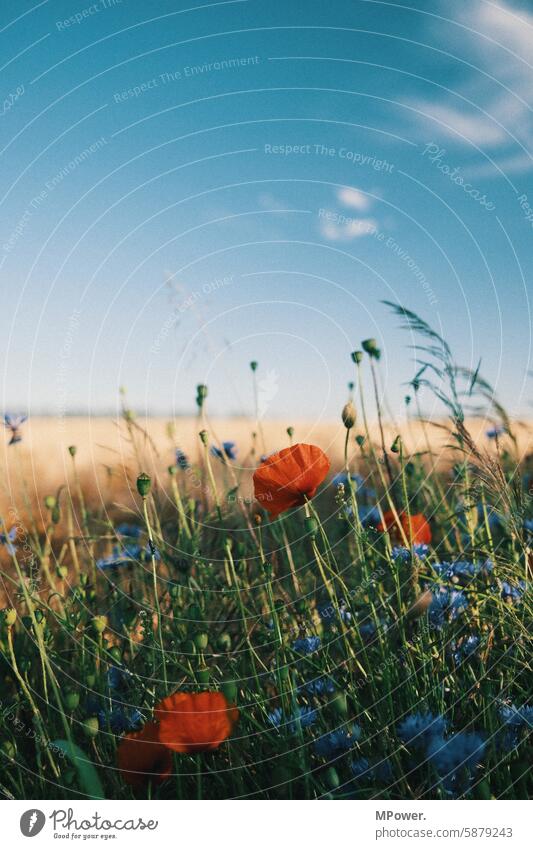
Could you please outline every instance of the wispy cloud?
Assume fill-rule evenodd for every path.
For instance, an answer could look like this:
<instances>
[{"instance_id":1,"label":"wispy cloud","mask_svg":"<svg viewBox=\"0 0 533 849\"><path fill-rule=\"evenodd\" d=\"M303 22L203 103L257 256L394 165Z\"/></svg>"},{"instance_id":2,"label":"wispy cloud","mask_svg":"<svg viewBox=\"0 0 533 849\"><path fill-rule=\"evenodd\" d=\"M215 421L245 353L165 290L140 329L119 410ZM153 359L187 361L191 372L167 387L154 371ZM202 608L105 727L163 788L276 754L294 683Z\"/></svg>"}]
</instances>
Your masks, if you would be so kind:
<instances>
[{"instance_id":1,"label":"wispy cloud","mask_svg":"<svg viewBox=\"0 0 533 849\"><path fill-rule=\"evenodd\" d=\"M350 241L376 233L379 224L375 218L367 216L356 216L347 212L341 212L328 209L321 209L319 214L321 235L331 241ZM345 187L336 191L336 197L338 204L350 210L354 209L360 212L367 211L372 205L372 198L358 189L351 187Z\"/></svg>"},{"instance_id":2,"label":"wispy cloud","mask_svg":"<svg viewBox=\"0 0 533 849\"><path fill-rule=\"evenodd\" d=\"M419 111L417 122L433 138L470 149L477 147L486 152L505 173L522 173L533 169L533 163L526 153L533 143L533 111L529 103L533 89L533 13L517 9L508 3L493 3L487 0L463 4L458 21L461 26L452 30L455 52L473 66L455 95L443 93L439 100L419 99L408 104ZM470 169L480 176L495 176L498 170L485 158ZM443 14L449 17L449 6L443 6Z\"/></svg>"}]
</instances>

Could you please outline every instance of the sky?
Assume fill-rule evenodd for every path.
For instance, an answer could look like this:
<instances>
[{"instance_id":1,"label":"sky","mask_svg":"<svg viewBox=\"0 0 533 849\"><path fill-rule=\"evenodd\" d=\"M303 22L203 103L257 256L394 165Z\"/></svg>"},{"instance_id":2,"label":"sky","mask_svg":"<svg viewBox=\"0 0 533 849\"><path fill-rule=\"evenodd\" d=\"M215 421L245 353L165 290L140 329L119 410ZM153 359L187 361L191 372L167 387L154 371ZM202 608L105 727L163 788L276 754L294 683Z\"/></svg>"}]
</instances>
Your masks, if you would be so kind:
<instances>
[{"instance_id":1,"label":"sky","mask_svg":"<svg viewBox=\"0 0 533 849\"><path fill-rule=\"evenodd\" d=\"M89 0L4 0L0 9L0 63L3 92L0 110L0 239L2 404L5 410L34 414L105 413L118 409L120 386L126 389L129 404L141 413L180 415L193 412L196 384L207 383L213 415L251 413L254 404L249 362L256 361L261 416L291 419L337 417L354 374L349 353L374 336L382 349L380 385L398 415L417 365L416 343L383 300L411 308L446 338L459 364L482 371L514 416L531 411L531 281L533 261L533 6L532 2L323 0L196 2Z\"/></svg>"}]
</instances>

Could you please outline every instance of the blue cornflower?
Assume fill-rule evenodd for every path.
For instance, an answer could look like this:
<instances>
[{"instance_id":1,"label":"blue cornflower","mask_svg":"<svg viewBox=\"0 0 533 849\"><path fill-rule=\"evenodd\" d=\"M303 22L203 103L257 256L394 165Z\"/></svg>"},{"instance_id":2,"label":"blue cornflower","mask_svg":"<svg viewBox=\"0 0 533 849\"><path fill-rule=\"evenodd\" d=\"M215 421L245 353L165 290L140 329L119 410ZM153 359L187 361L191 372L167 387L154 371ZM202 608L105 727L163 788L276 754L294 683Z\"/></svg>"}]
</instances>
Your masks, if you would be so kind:
<instances>
[{"instance_id":1,"label":"blue cornflower","mask_svg":"<svg viewBox=\"0 0 533 849\"><path fill-rule=\"evenodd\" d=\"M317 711L309 706L305 705L297 708L296 714L291 717L286 721L281 708L276 708L268 714L268 720L274 727L279 728L285 724L288 731L292 734L296 733L299 726L303 729L309 727L315 723L317 719Z\"/></svg>"},{"instance_id":2,"label":"blue cornflower","mask_svg":"<svg viewBox=\"0 0 533 849\"><path fill-rule=\"evenodd\" d=\"M314 744L314 750L317 755L326 759L331 760L344 754L350 750L360 738L361 734L361 728L354 724L350 730L338 729L323 735L316 740Z\"/></svg>"},{"instance_id":3,"label":"blue cornflower","mask_svg":"<svg viewBox=\"0 0 533 849\"><path fill-rule=\"evenodd\" d=\"M450 590L444 587L440 587L432 592L432 600L428 612L430 624L436 628L442 628L446 621L454 621L461 614L465 611L468 605L468 600L462 591L454 590Z\"/></svg>"},{"instance_id":4,"label":"blue cornflower","mask_svg":"<svg viewBox=\"0 0 533 849\"><path fill-rule=\"evenodd\" d=\"M497 425L487 430L485 434L487 438L491 439L495 439L505 433L505 428L501 426Z\"/></svg>"},{"instance_id":5,"label":"blue cornflower","mask_svg":"<svg viewBox=\"0 0 533 849\"><path fill-rule=\"evenodd\" d=\"M509 705L505 704L500 709L500 715L504 723L508 725L528 727L533 728L533 706L525 705L525 704L520 707L517 707L513 704Z\"/></svg>"},{"instance_id":6,"label":"blue cornflower","mask_svg":"<svg viewBox=\"0 0 533 849\"><path fill-rule=\"evenodd\" d=\"M235 460L237 455L236 443L232 441L226 441L222 443L222 450L216 446L211 446L211 453L215 456L222 460L226 458L230 460Z\"/></svg>"},{"instance_id":7,"label":"blue cornflower","mask_svg":"<svg viewBox=\"0 0 533 849\"><path fill-rule=\"evenodd\" d=\"M122 566L129 565L140 561L143 562L151 558L152 553L149 544L144 548L136 544L126 544L122 546L114 546L112 555L105 558L101 558L96 561L96 567L103 571L110 569L118 568ZM160 555L158 551L154 550L153 554L156 560L160 560Z\"/></svg>"},{"instance_id":8,"label":"blue cornflower","mask_svg":"<svg viewBox=\"0 0 533 849\"><path fill-rule=\"evenodd\" d=\"M109 711L103 708L98 711L97 715L100 727L104 730L109 727L112 732L117 735L127 732L137 730L143 721L143 717L139 710L126 708L120 705L113 705Z\"/></svg>"},{"instance_id":9,"label":"blue cornflower","mask_svg":"<svg viewBox=\"0 0 533 849\"><path fill-rule=\"evenodd\" d=\"M355 779L358 779L364 776L371 777L371 769L368 760L365 758L361 758L354 761L350 765L352 773Z\"/></svg>"},{"instance_id":10,"label":"blue cornflower","mask_svg":"<svg viewBox=\"0 0 533 849\"><path fill-rule=\"evenodd\" d=\"M110 666L107 673L107 683L110 690L116 691L125 689L131 681L132 675L128 670L117 666Z\"/></svg>"},{"instance_id":11,"label":"blue cornflower","mask_svg":"<svg viewBox=\"0 0 533 849\"><path fill-rule=\"evenodd\" d=\"M301 654L310 654L316 652L320 648L321 642L320 637L314 636L309 636L301 638L294 641L292 645L293 650Z\"/></svg>"},{"instance_id":12,"label":"blue cornflower","mask_svg":"<svg viewBox=\"0 0 533 849\"><path fill-rule=\"evenodd\" d=\"M139 539L142 533L142 529L140 526L127 523L122 523L115 528L115 531L118 536L126 537L132 539Z\"/></svg>"},{"instance_id":13,"label":"blue cornflower","mask_svg":"<svg viewBox=\"0 0 533 849\"><path fill-rule=\"evenodd\" d=\"M364 527L370 526L375 527L381 522L379 511L376 506L370 505L359 505L358 510L359 516L361 523Z\"/></svg>"},{"instance_id":14,"label":"blue cornflower","mask_svg":"<svg viewBox=\"0 0 533 849\"><path fill-rule=\"evenodd\" d=\"M505 730L500 739L505 749L513 749L517 747L525 735L533 729L533 706L525 705L517 707L513 704L510 705L504 704L500 707L500 716L504 724Z\"/></svg>"},{"instance_id":15,"label":"blue cornflower","mask_svg":"<svg viewBox=\"0 0 533 849\"><path fill-rule=\"evenodd\" d=\"M359 625L359 632L362 639L366 642L368 642L374 638L377 632L376 625L372 622L366 622Z\"/></svg>"},{"instance_id":16,"label":"blue cornflower","mask_svg":"<svg viewBox=\"0 0 533 849\"><path fill-rule=\"evenodd\" d=\"M460 732L452 735L447 739L436 737L430 741L427 752L429 760L436 770L443 787L448 794L461 795L469 790L476 768L482 763L485 750L485 742L482 736L477 733Z\"/></svg>"},{"instance_id":17,"label":"blue cornflower","mask_svg":"<svg viewBox=\"0 0 533 849\"><path fill-rule=\"evenodd\" d=\"M335 682L330 678L322 676L308 682L301 686L300 690L308 694L317 696L321 695L332 694L336 688Z\"/></svg>"},{"instance_id":18,"label":"blue cornflower","mask_svg":"<svg viewBox=\"0 0 533 849\"><path fill-rule=\"evenodd\" d=\"M7 413L4 416L4 424L11 434L11 438L8 444L12 445L21 441L22 437L19 431L21 426L27 419L27 415L15 415Z\"/></svg>"},{"instance_id":19,"label":"blue cornflower","mask_svg":"<svg viewBox=\"0 0 533 849\"><path fill-rule=\"evenodd\" d=\"M447 726L446 720L441 716L427 712L425 713L414 713L408 716L397 725L397 733L399 738L405 745L409 745L416 749L424 749L435 735L442 736L446 730Z\"/></svg>"},{"instance_id":20,"label":"blue cornflower","mask_svg":"<svg viewBox=\"0 0 533 849\"><path fill-rule=\"evenodd\" d=\"M348 475L346 472L342 472L335 475L332 480L332 484L335 486L344 486L347 490L348 486ZM350 478L354 486L354 490L358 490L363 484L363 479L361 475L357 474L350 474Z\"/></svg>"},{"instance_id":21,"label":"blue cornflower","mask_svg":"<svg viewBox=\"0 0 533 849\"><path fill-rule=\"evenodd\" d=\"M184 471L190 469L190 464L188 459L185 453L181 449L177 448L175 452L176 464L178 468Z\"/></svg>"},{"instance_id":22,"label":"blue cornflower","mask_svg":"<svg viewBox=\"0 0 533 849\"><path fill-rule=\"evenodd\" d=\"M516 603L520 602L525 591L526 585L524 580L520 580L516 586L506 581L502 581L501 588L501 596L507 603Z\"/></svg>"},{"instance_id":23,"label":"blue cornflower","mask_svg":"<svg viewBox=\"0 0 533 849\"><path fill-rule=\"evenodd\" d=\"M394 560L398 559L406 563L411 560L411 552L408 548L401 546L396 546L392 548L392 557ZM414 556L421 560L425 559L429 552L429 545L422 543L415 543L413 546L413 552Z\"/></svg>"},{"instance_id":24,"label":"blue cornflower","mask_svg":"<svg viewBox=\"0 0 533 849\"><path fill-rule=\"evenodd\" d=\"M317 603L317 611L323 623L326 624L332 619L337 617L337 608L331 600L325 600ZM338 603L338 613L342 621L348 625L352 619L352 615L349 610L347 610L345 601L342 598Z\"/></svg>"},{"instance_id":25,"label":"blue cornflower","mask_svg":"<svg viewBox=\"0 0 533 849\"><path fill-rule=\"evenodd\" d=\"M463 639L458 644L452 643L453 656L455 663L459 664L472 656L478 649L480 645L480 638L476 635L470 635Z\"/></svg>"},{"instance_id":26,"label":"blue cornflower","mask_svg":"<svg viewBox=\"0 0 533 849\"><path fill-rule=\"evenodd\" d=\"M0 531L0 545L5 546L6 550L9 555L14 555L16 552L16 542L18 534L17 527L13 526L9 531L5 532ZM2 526L0 524L0 529Z\"/></svg>"}]
</instances>

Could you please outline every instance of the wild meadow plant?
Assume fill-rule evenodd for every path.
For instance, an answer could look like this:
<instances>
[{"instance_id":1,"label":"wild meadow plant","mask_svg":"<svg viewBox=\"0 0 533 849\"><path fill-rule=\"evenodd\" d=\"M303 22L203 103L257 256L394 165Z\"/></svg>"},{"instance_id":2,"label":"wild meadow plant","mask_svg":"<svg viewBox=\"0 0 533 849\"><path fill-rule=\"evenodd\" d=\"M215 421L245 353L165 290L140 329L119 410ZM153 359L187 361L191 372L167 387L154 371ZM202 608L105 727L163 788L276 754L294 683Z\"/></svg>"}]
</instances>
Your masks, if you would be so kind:
<instances>
[{"instance_id":1,"label":"wild meadow plant","mask_svg":"<svg viewBox=\"0 0 533 849\"><path fill-rule=\"evenodd\" d=\"M533 528L532 483L518 450L512 423L482 376L456 366L447 343L413 312L392 307L418 340L416 373L406 402L420 410L419 391L429 388L448 409L448 464L435 464L429 424L424 422L426 451L411 452L408 431L387 445L378 342L369 338L351 355L356 371L341 418L345 431L343 466L334 470L321 447L296 442L294 428L287 427L287 446L269 456L257 409L256 361L251 364L256 411L250 446L218 441L207 416L207 385L197 386L198 452L191 458L174 442L166 481L147 471L149 439L123 401L123 416L136 466L136 509L119 511L111 503L92 509L77 471L75 446L70 446L71 475L37 514L22 474L16 509L0 520L0 550L5 605L0 626L2 689L0 705L1 792L8 798L311 798L315 799L524 798L530 793L531 731L530 577ZM491 423L489 451L474 443L465 426L465 413L482 403ZM5 416L10 450L18 451L25 417ZM245 461L253 467L254 499L246 497ZM369 424L370 413L378 419L378 441L374 441ZM371 379L372 401L364 396L365 369Z\"/></svg>"}]
</instances>

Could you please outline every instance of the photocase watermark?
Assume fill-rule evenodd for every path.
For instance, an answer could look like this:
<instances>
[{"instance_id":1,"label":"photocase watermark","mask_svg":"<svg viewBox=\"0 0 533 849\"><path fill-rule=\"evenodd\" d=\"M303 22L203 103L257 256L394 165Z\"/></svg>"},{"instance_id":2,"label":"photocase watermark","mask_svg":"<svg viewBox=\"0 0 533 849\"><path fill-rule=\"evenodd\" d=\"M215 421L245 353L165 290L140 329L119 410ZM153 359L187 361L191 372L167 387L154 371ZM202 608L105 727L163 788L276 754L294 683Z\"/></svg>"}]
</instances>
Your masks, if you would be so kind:
<instances>
[{"instance_id":1,"label":"photocase watermark","mask_svg":"<svg viewBox=\"0 0 533 849\"><path fill-rule=\"evenodd\" d=\"M335 240L348 240L362 236L369 236L375 239L401 261L413 275L424 291L431 306L437 305L438 300L426 276L414 258L395 239L379 229L375 221L370 218L360 218L353 216L349 216L320 207L318 211L318 216L323 225L322 232L327 238Z\"/></svg>"},{"instance_id":2,"label":"photocase watermark","mask_svg":"<svg viewBox=\"0 0 533 849\"><path fill-rule=\"evenodd\" d=\"M13 107L18 100L24 95L25 91L24 84L20 84L15 90L14 92L10 92L4 99L0 106L0 117L6 115Z\"/></svg>"},{"instance_id":3,"label":"photocase watermark","mask_svg":"<svg viewBox=\"0 0 533 849\"><path fill-rule=\"evenodd\" d=\"M55 22L56 30L61 32L69 29L73 26L79 25L88 19L101 12L122 5L123 0L98 0L98 1L78 11L69 17Z\"/></svg>"},{"instance_id":4,"label":"photocase watermark","mask_svg":"<svg viewBox=\"0 0 533 849\"><path fill-rule=\"evenodd\" d=\"M194 307L198 302L221 289L233 284L234 280L234 275L230 274L206 282L200 288L189 293L174 307L162 326L150 349L150 353L156 355L160 353L163 344L181 317Z\"/></svg>"},{"instance_id":5,"label":"photocase watermark","mask_svg":"<svg viewBox=\"0 0 533 849\"><path fill-rule=\"evenodd\" d=\"M260 64L262 58L257 55L253 56L225 58L197 65L187 65L179 69L164 72L129 88L113 94L114 103L122 103L139 97L149 91L188 79L210 74L216 72L236 70L243 68Z\"/></svg>"},{"instance_id":6,"label":"photocase watermark","mask_svg":"<svg viewBox=\"0 0 533 849\"><path fill-rule=\"evenodd\" d=\"M451 182L460 187L464 192L488 211L495 211L495 204L487 199L486 195L466 181L460 172L461 170L460 166L451 166L445 161L446 149L440 147L434 143L427 143L422 153L422 157L427 157L430 162L442 173L449 178Z\"/></svg>"},{"instance_id":7,"label":"photocase watermark","mask_svg":"<svg viewBox=\"0 0 533 849\"><path fill-rule=\"evenodd\" d=\"M26 837L33 837L39 834L46 822L45 814L40 809L30 809L22 814L20 821L20 829L22 834Z\"/></svg>"},{"instance_id":8,"label":"photocase watermark","mask_svg":"<svg viewBox=\"0 0 533 849\"><path fill-rule=\"evenodd\" d=\"M16 709L13 705L5 707L0 700L0 709L2 712L0 716L1 721L5 724L9 723L17 734L25 737L33 741L40 746L49 748L52 753L61 758L65 758L65 753L61 748L57 746L26 723L16 715Z\"/></svg>"},{"instance_id":9,"label":"photocase watermark","mask_svg":"<svg viewBox=\"0 0 533 849\"><path fill-rule=\"evenodd\" d=\"M354 165L369 167L376 171L393 172L394 164L385 159L380 159L368 154L345 147L338 147L322 144L312 144L308 143L302 144L278 144L264 143L264 154L286 157L299 156L316 156L330 158L338 158L349 162Z\"/></svg>"},{"instance_id":10,"label":"photocase watermark","mask_svg":"<svg viewBox=\"0 0 533 849\"><path fill-rule=\"evenodd\" d=\"M524 193L518 197L518 202L522 211L523 211L525 220L529 223L533 229L533 208L530 203L527 194Z\"/></svg>"},{"instance_id":11,"label":"photocase watermark","mask_svg":"<svg viewBox=\"0 0 533 849\"><path fill-rule=\"evenodd\" d=\"M5 255L11 253L28 227L33 216L43 205L50 195L65 178L73 172L88 159L108 143L106 137L101 137L81 151L54 175L44 183L42 189L31 199L10 235L2 247Z\"/></svg>"}]
</instances>

